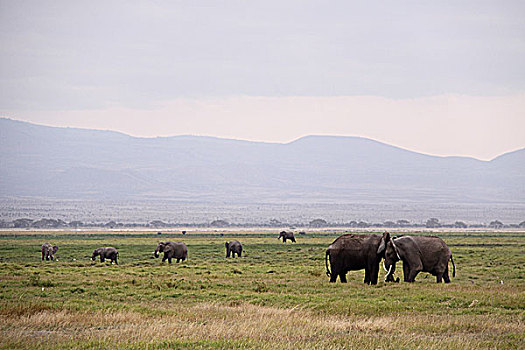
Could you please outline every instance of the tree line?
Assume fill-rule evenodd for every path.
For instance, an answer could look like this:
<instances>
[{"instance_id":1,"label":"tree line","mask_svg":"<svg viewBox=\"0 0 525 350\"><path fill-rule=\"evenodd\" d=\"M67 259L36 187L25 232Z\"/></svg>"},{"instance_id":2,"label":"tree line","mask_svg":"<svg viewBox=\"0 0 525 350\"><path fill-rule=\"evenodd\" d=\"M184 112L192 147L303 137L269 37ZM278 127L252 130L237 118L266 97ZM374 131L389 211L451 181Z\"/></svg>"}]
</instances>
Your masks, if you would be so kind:
<instances>
[{"instance_id":1,"label":"tree line","mask_svg":"<svg viewBox=\"0 0 525 350\"><path fill-rule=\"evenodd\" d=\"M296 227L308 227L312 228L333 227L356 228L468 228L491 228L495 229L508 228L525 228L525 220L517 224L505 224L499 220L494 220L487 224L467 224L462 221L456 221L453 223L442 223L436 218L430 218L423 223L413 223L404 219L400 219L395 221L373 222L368 222L361 220L353 220L341 223L341 222L336 223L327 221L321 218L317 218L306 222L298 222L292 223L273 219L260 223L235 223L222 219L217 219L202 223L171 223L160 220L155 220L145 223L124 223L111 220L108 222L92 222L86 223L76 220L68 222L60 219L44 218L38 220L34 220L29 218L20 218L12 221L8 221L0 220L0 228L29 228L42 229L51 228L55 229L66 228L71 228L75 229L84 227L105 228L113 229L124 228L158 228L181 227L264 227L273 227L277 228L288 227L292 229Z\"/></svg>"}]
</instances>

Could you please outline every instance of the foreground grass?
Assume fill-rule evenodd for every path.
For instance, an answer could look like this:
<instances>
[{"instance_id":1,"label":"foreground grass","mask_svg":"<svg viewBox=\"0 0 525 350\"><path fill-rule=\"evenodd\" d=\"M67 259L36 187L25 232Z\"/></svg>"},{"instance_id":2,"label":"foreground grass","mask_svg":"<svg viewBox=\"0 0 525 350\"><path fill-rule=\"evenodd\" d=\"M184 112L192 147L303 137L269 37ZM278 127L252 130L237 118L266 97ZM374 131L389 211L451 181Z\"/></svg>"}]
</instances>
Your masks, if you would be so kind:
<instances>
[{"instance_id":1,"label":"foreground grass","mask_svg":"<svg viewBox=\"0 0 525 350\"><path fill-rule=\"evenodd\" d=\"M525 348L525 285L524 281L525 251L525 235L518 233L447 233L439 235L451 246L458 274L449 285L437 285L432 275L420 274L414 284L394 284L362 285L363 271L349 273L349 284L329 284L324 269L324 250L340 233L312 233L298 237L298 244L281 244L275 234L248 232L225 233L224 238L215 232L193 232L187 235L173 234L158 236L152 233L63 232L9 233L0 234L0 348L13 349L54 348L58 349L77 348L155 349L159 348L202 349L240 348L271 349L317 348L327 349L360 348L364 349L391 348L459 349L472 348ZM181 264L165 265L151 256L159 238L185 242L189 250L189 260ZM121 260L119 266L89 262L92 249L109 245L119 248ZM224 259L224 241L239 239L245 245L245 256L240 259ZM40 262L40 245L46 241L59 245L58 261Z\"/></svg>"}]
</instances>

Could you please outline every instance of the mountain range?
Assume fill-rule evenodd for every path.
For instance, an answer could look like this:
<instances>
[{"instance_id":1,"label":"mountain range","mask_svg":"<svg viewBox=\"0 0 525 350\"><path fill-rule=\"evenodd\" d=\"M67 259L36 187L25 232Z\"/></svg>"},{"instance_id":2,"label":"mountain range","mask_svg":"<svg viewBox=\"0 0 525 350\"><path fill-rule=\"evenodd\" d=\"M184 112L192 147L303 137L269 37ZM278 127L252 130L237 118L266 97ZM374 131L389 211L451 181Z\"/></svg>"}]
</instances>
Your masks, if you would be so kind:
<instances>
[{"instance_id":1,"label":"mountain range","mask_svg":"<svg viewBox=\"0 0 525 350\"><path fill-rule=\"evenodd\" d=\"M306 136L289 143L266 143L198 136L184 136L145 138L133 137L119 132L43 126L0 117L0 197L28 197L75 199L170 199L200 202L247 203L293 202L350 203L484 203L525 203L525 149L504 154L490 161L483 161L466 157L441 157L422 154L362 137L321 136Z\"/></svg>"}]
</instances>

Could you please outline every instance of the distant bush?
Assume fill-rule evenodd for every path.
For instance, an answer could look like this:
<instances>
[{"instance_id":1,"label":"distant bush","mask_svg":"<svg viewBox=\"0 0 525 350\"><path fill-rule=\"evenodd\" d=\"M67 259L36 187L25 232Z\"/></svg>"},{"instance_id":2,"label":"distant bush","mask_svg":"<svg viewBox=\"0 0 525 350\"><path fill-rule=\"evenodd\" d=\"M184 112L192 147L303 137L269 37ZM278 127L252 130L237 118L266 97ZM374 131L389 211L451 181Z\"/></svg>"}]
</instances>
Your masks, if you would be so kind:
<instances>
[{"instance_id":1,"label":"distant bush","mask_svg":"<svg viewBox=\"0 0 525 350\"><path fill-rule=\"evenodd\" d=\"M230 226L230 223L224 220L222 220L218 219L220 220L215 220L210 223L210 226L217 227L221 227Z\"/></svg>"},{"instance_id":2,"label":"distant bush","mask_svg":"<svg viewBox=\"0 0 525 350\"><path fill-rule=\"evenodd\" d=\"M326 227L328 223L327 222L326 220L322 219L315 219L309 222L309 226L314 227Z\"/></svg>"}]
</instances>

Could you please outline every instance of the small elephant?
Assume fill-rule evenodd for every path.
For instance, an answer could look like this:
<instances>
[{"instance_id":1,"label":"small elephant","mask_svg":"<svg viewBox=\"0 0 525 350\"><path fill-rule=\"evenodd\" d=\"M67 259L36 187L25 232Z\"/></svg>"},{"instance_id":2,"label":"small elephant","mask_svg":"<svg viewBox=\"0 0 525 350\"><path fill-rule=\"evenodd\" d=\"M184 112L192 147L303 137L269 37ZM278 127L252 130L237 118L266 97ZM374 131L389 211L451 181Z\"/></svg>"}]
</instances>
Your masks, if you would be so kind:
<instances>
[{"instance_id":1,"label":"small elephant","mask_svg":"<svg viewBox=\"0 0 525 350\"><path fill-rule=\"evenodd\" d=\"M239 241L233 240L235 241L227 242L225 243L226 251L226 257L229 258L231 252L231 254L234 259L236 253L238 257L241 257L242 255L242 245Z\"/></svg>"},{"instance_id":2,"label":"small elephant","mask_svg":"<svg viewBox=\"0 0 525 350\"><path fill-rule=\"evenodd\" d=\"M44 243L42 246L42 262L45 258L45 260L50 260L48 259L54 260L54 255L58 250L59 249L57 245L52 245L49 243Z\"/></svg>"},{"instance_id":3,"label":"small elephant","mask_svg":"<svg viewBox=\"0 0 525 350\"><path fill-rule=\"evenodd\" d=\"M383 236L383 243L379 250L384 249L385 258L384 267L388 271L385 279L386 281L395 269L395 263L401 259L403 263L404 282L414 282L416 277L419 272L426 272L430 273L436 277L436 282L441 283L443 279L445 283L450 283L448 264L449 260L453 263L453 277L455 277L455 266L450 249L442 239L436 236L405 236L394 238L393 239L386 232Z\"/></svg>"},{"instance_id":4,"label":"small elephant","mask_svg":"<svg viewBox=\"0 0 525 350\"><path fill-rule=\"evenodd\" d=\"M100 256L100 261L104 263L105 259L110 259L112 264L114 261L118 266L118 262L117 259L119 254L117 250L113 247L103 247L101 248L95 249L92 254L91 260L95 261L96 256Z\"/></svg>"},{"instance_id":5,"label":"small elephant","mask_svg":"<svg viewBox=\"0 0 525 350\"><path fill-rule=\"evenodd\" d=\"M338 275L342 283L347 283L346 275L348 271L365 269L365 274L364 283L373 285L377 284L379 271L379 264L383 256L383 251L378 250L383 240L382 236L377 234L365 235L346 234L339 237L327 248L325 257L326 273L330 278L330 282L336 282ZM328 266L328 262L330 262L331 272Z\"/></svg>"},{"instance_id":6,"label":"small elephant","mask_svg":"<svg viewBox=\"0 0 525 350\"><path fill-rule=\"evenodd\" d=\"M175 258L178 264L181 259L182 261L186 260L188 251L186 245L182 242L175 242L168 241L164 242L159 242L159 243L153 255L157 258L159 257L159 252L163 252L164 254L162 262L168 260L169 264L171 264L173 258Z\"/></svg>"},{"instance_id":7,"label":"small elephant","mask_svg":"<svg viewBox=\"0 0 525 350\"><path fill-rule=\"evenodd\" d=\"M287 238L288 239L295 243L296 241L293 232L288 231L281 231L278 239L283 238L283 243L286 243Z\"/></svg>"}]
</instances>

